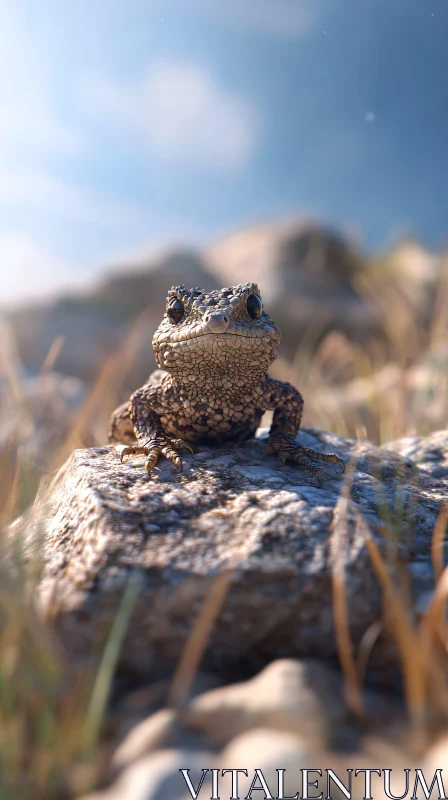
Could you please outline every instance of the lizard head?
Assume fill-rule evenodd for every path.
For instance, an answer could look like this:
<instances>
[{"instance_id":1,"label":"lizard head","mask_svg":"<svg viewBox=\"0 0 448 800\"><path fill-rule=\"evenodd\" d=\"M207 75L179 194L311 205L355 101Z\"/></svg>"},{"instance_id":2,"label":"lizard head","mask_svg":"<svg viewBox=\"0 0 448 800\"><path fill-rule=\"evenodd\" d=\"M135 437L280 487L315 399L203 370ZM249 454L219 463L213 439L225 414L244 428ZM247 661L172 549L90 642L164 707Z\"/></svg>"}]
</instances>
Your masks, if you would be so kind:
<instances>
[{"instance_id":1,"label":"lizard head","mask_svg":"<svg viewBox=\"0 0 448 800\"><path fill-rule=\"evenodd\" d=\"M257 283L248 283L233 287L207 292L198 288L190 289L184 286L172 287L168 293L165 315L153 337L153 346L158 366L176 376L188 375L190 380L196 380L197 374L229 376L238 373L246 375L248 382L251 376L263 374L277 357L280 338L280 331L264 310Z\"/></svg>"}]
</instances>

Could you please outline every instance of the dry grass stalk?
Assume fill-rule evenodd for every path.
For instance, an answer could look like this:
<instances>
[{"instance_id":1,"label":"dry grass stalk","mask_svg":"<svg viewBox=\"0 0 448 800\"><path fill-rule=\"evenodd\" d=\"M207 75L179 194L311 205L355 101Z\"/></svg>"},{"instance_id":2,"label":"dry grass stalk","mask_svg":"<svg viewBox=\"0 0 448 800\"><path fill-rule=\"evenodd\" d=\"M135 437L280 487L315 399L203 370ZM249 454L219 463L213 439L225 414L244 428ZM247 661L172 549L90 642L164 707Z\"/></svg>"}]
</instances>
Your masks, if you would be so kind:
<instances>
[{"instance_id":1,"label":"dry grass stalk","mask_svg":"<svg viewBox=\"0 0 448 800\"><path fill-rule=\"evenodd\" d=\"M337 644L340 663L345 677L345 690L347 703L349 707L356 716L361 717L364 713L364 706L362 692L353 651L353 646L351 641L346 594L345 564L347 540L347 507L353 480L352 473L349 470L334 511L330 548L331 547L333 598L333 612Z\"/></svg>"},{"instance_id":2,"label":"dry grass stalk","mask_svg":"<svg viewBox=\"0 0 448 800\"><path fill-rule=\"evenodd\" d=\"M404 605L395 587L394 583L379 549L362 517L358 513L357 520L363 534L373 567L383 592L384 605L387 609L387 622L393 634L399 653L402 669L407 703L412 725L417 732L425 729L426 717L426 685L424 665L420 649L418 636L410 621L408 611Z\"/></svg>"},{"instance_id":3,"label":"dry grass stalk","mask_svg":"<svg viewBox=\"0 0 448 800\"><path fill-rule=\"evenodd\" d=\"M190 690L204 653L214 625L221 611L227 595L233 574L233 569L225 569L220 572L214 580L207 595L200 612L188 639L174 675L168 696L168 705L177 708L184 707Z\"/></svg>"},{"instance_id":4,"label":"dry grass stalk","mask_svg":"<svg viewBox=\"0 0 448 800\"><path fill-rule=\"evenodd\" d=\"M51 345L41 367L40 374L43 375L47 374L53 371L54 368L63 348L65 341L65 337L60 335L56 336Z\"/></svg>"},{"instance_id":5,"label":"dry grass stalk","mask_svg":"<svg viewBox=\"0 0 448 800\"><path fill-rule=\"evenodd\" d=\"M104 426L107 430L108 417L117 403L117 396L133 365L140 344L147 320L147 313L142 313L137 319L128 334L121 348L107 359L87 398L77 413L69 434L59 450L54 460L53 468L55 469L62 464L74 448L85 446L86 433L93 418L99 410L103 417Z\"/></svg>"}]
</instances>

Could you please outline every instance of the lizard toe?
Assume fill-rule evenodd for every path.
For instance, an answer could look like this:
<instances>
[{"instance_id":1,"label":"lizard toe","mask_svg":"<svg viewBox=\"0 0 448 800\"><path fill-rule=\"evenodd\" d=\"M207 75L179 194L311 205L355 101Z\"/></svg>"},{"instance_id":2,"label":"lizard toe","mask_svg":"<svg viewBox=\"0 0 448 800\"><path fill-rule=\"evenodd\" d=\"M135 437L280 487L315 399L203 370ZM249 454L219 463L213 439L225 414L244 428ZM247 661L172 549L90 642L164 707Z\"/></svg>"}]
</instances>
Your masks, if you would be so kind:
<instances>
[{"instance_id":1,"label":"lizard toe","mask_svg":"<svg viewBox=\"0 0 448 800\"><path fill-rule=\"evenodd\" d=\"M345 469L345 463L340 457L335 454L323 454L304 447L297 444L293 437L276 434L269 439L264 449L264 453L270 454L274 452L277 456L277 462L279 466L283 465L289 460L304 468L314 476L321 486L324 478L324 470L320 467L316 466L314 462L321 462L339 464Z\"/></svg>"},{"instance_id":2,"label":"lizard toe","mask_svg":"<svg viewBox=\"0 0 448 800\"><path fill-rule=\"evenodd\" d=\"M194 452L193 448L189 443L182 439L173 439L172 442L173 448L180 450L184 450L190 452L192 455Z\"/></svg>"},{"instance_id":3,"label":"lizard toe","mask_svg":"<svg viewBox=\"0 0 448 800\"><path fill-rule=\"evenodd\" d=\"M119 445L115 447L119 456L122 464L125 456L132 456L142 452L142 448L137 445Z\"/></svg>"},{"instance_id":4,"label":"lizard toe","mask_svg":"<svg viewBox=\"0 0 448 800\"><path fill-rule=\"evenodd\" d=\"M324 472L322 468L317 468L311 469L309 468L312 473L316 478L320 487L321 487L323 482L324 476Z\"/></svg>"},{"instance_id":5,"label":"lizard toe","mask_svg":"<svg viewBox=\"0 0 448 800\"><path fill-rule=\"evenodd\" d=\"M173 448L171 444L166 446L162 450L162 454L171 461L171 462L180 467L182 466L182 460L180 455L177 450Z\"/></svg>"},{"instance_id":6,"label":"lizard toe","mask_svg":"<svg viewBox=\"0 0 448 800\"><path fill-rule=\"evenodd\" d=\"M160 452L159 448L152 448L148 449L147 456L145 463L145 468L147 473L150 474L153 468L156 466Z\"/></svg>"}]
</instances>

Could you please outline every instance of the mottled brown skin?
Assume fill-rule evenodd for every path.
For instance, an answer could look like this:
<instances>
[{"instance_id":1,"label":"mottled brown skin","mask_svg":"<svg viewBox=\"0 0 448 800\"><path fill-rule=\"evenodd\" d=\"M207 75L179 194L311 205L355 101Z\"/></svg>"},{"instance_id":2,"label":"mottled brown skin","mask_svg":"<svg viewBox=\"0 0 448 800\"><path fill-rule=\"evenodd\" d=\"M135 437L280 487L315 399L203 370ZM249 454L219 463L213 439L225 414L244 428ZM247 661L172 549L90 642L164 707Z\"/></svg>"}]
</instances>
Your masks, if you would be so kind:
<instances>
[{"instance_id":1,"label":"mottled brown skin","mask_svg":"<svg viewBox=\"0 0 448 800\"><path fill-rule=\"evenodd\" d=\"M290 460L305 468L321 481L324 473L313 461L345 464L337 455L319 453L297 445L295 439L300 427L303 408L302 395L290 384L268 377L267 369L278 356L280 331L262 308L257 284L249 284L208 292L183 286L174 287L168 292L166 313L153 338L153 348L159 369L150 376L148 383L134 393L129 401L118 408L112 416L109 434L109 441L122 443L118 448L121 457L142 454L146 456L146 470L150 472L162 454L181 467L180 450L192 450L191 445L202 443L240 442L254 436L266 409L275 411L265 452L277 454L280 463ZM171 306L176 300L182 303L177 312L181 319L173 319ZM255 304L255 310L256 318L250 315L250 303Z\"/></svg>"}]
</instances>

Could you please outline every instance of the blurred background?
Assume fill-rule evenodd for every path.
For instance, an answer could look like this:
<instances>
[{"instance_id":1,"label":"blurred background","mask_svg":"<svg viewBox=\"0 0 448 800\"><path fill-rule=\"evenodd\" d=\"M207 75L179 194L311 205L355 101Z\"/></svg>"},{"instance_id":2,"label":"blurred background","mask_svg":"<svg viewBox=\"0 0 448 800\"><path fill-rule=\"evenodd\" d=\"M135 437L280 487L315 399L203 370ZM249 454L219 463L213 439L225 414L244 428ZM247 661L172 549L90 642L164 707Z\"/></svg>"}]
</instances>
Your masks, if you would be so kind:
<instances>
[{"instance_id":1,"label":"blurred background","mask_svg":"<svg viewBox=\"0 0 448 800\"><path fill-rule=\"evenodd\" d=\"M40 478L60 466L75 447L106 444L109 413L145 380L155 365L150 340L161 318L168 287L180 283L209 289L257 280L268 313L282 329L281 355L270 372L297 385L305 396L305 424L378 444L447 427L448 405L448 100L448 0L63 0L0 0L0 531L33 501ZM67 691L67 670L48 620L38 618L23 576L2 567L0 589L0 797L64 800L80 793L105 771L104 741L98 738L114 668L106 661L98 679L101 703L95 693L94 675L80 676L81 686ZM435 535L443 539L444 516ZM407 664L414 664L414 650L410 646Z\"/></svg>"},{"instance_id":2,"label":"blurred background","mask_svg":"<svg viewBox=\"0 0 448 800\"><path fill-rule=\"evenodd\" d=\"M231 0L79 0L62 4L54 0L2 0L0 11L0 321L0 442L15 440L23 465L36 475L56 467L74 446L105 442L108 415L115 405L146 379L154 364L150 340L163 312L167 288L178 283L211 288L257 279L267 310L283 330L281 357L272 372L299 385L306 398L305 423L378 442L444 427L447 413L447 231L448 51L446 47L448 8L445 0Z\"/></svg>"}]
</instances>

